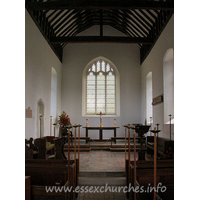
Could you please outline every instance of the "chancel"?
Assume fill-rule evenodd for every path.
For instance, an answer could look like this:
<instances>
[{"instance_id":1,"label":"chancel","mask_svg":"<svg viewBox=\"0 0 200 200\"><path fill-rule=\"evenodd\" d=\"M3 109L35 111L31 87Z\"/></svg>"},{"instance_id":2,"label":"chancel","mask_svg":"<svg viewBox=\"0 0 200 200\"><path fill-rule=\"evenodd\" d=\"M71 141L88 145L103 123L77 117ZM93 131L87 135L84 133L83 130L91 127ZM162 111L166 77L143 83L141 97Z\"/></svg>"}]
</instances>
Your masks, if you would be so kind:
<instances>
[{"instance_id":1,"label":"chancel","mask_svg":"<svg viewBox=\"0 0 200 200\"><path fill-rule=\"evenodd\" d=\"M169 200L174 199L174 0L140 0L136 1L122 0L91 0L76 1L56 0L26 0L25 23L26 48L25 65L26 73L25 86L25 110L26 114L25 123L25 188L26 200L31 199L76 199L80 200L95 199L158 199ZM72 188L72 191L51 192L52 186L58 187ZM141 188L139 192L125 190L130 186ZM108 186L115 187L115 190L108 190ZM158 187L155 192L152 187ZM158 186L162 183L161 191ZM94 192L101 188L101 192ZM142 193L142 187L146 192ZM124 188L118 191L119 187ZM88 187L92 190L87 191Z\"/></svg>"}]
</instances>

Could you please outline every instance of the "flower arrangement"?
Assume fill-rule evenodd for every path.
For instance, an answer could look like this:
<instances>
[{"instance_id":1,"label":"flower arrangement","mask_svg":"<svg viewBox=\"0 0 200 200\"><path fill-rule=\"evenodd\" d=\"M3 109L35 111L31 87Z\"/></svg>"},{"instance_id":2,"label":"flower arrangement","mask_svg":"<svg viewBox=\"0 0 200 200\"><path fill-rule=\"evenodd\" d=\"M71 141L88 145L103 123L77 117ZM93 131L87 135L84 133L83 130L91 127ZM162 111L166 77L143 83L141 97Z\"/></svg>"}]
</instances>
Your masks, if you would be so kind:
<instances>
[{"instance_id":1,"label":"flower arrangement","mask_svg":"<svg viewBox=\"0 0 200 200\"><path fill-rule=\"evenodd\" d=\"M174 159L174 152L172 148L170 147L169 146L168 151L167 149L163 155L163 159Z\"/></svg>"},{"instance_id":2,"label":"flower arrangement","mask_svg":"<svg viewBox=\"0 0 200 200\"><path fill-rule=\"evenodd\" d=\"M70 119L64 110L61 115L59 117L58 123L61 125L65 126L70 125L71 125Z\"/></svg>"}]
</instances>

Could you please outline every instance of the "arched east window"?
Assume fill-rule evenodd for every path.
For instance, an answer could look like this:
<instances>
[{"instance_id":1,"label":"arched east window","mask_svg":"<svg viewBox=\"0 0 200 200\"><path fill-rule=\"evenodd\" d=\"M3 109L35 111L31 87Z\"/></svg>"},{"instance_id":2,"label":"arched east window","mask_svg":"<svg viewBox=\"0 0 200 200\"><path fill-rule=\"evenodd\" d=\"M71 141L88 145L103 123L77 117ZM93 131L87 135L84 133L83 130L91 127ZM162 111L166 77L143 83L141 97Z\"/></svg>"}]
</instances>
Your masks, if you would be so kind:
<instances>
[{"instance_id":1,"label":"arched east window","mask_svg":"<svg viewBox=\"0 0 200 200\"><path fill-rule=\"evenodd\" d=\"M101 57L94 60L87 65L84 71L83 77L84 85L84 91L85 99L83 107L84 105L84 115L95 115L101 112L111 116L115 115L119 115L119 76L118 71L114 65L113 63L106 59Z\"/></svg>"}]
</instances>

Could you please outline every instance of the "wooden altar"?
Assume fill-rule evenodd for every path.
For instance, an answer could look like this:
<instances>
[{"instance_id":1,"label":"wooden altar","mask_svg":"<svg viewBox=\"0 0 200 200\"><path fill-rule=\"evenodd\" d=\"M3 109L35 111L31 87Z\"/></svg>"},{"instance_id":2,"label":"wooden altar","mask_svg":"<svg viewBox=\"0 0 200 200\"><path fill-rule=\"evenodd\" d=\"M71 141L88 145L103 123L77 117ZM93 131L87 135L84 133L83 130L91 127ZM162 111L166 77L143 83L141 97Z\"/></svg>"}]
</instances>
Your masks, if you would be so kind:
<instances>
[{"instance_id":1,"label":"wooden altar","mask_svg":"<svg viewBox=\"0 0 200 200\"><path fill-rule=\"evenodd\" d=\"M97 141L104 141L103 138L103 130L113 130L114 134L114 137L116 137L116 129L120 127L82 127L86 129L86 137L88 137L88 131L91 130L99 130L99 140ZM86 143L88 143L88 140L86 140ZM113 141L116 143L116 140Z\"/></svg>"}]
</instances>

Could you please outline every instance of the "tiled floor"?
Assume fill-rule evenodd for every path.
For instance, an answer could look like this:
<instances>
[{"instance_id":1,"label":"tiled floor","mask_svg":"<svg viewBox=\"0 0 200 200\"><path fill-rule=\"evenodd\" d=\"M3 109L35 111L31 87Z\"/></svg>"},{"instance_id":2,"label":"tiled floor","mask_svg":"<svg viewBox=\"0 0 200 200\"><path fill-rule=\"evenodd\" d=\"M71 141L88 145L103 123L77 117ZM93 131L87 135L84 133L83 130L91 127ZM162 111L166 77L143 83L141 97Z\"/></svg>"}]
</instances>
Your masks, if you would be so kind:
<instances>
[{"instance_id":1,"label":"tiled floor","mask_svg":"<svg viewBox=\"0 0 200 200\"><path fill-rule=\"evenodd\" d=\"M106 191L108 192L97 193L99 192L91 193L79 193L78 198L78 200L126 200L126 194L122 192L124 191L118 192L114 192Z\"/></svg>"},{"instance_id":2,"label":"tiled floor","mask_svg":"<svg viewBox=\"0 0 200 200\"><path fill-rule=\"evenodd\" d=\"M80 171L103 171L101 172L110 171L124 171L125 169L125 156L124 152L119 152L101 151L91 151L89 152L81 152L80 157Z\"/></svg>"},{"instance_id":3,"label":"tiled floor","mask_svg":"<svg viewBox=\"0 0 200 200\"><path fill-rule=\"evenodd\" d=\"M107 150L94 150L87 152L80 152L80 163L79 186L83 188L87 190L78 194L78 200L89 200L93 199L98 200L126 200L126 193L123 192L123 188L124 188L126 184L125 171L125 152L115 152ZM146 155L146 160L152 159L151 157ZM134 159L132 151L131 153L131 159ZM74 156L71 151L71 157L73 160ZM99 191L103 187L102 193ZM92 188L90 192L89 191L90 188ZM99 187L97 191L97 187Z\"/></svg>"},{"instance_id":4,"label":"tiled floor","mask_svg":"<svg viewBox=\"0 0 200 200\"><path fill-rule=\"evenodd\" d=\"M99 172L125 172L125 152L115 152L103 150L93 150L95 151L84 152L80 152L80 171ZM152 158L148 155L146 155L146 160L151 160ZM133 152L131 152L131 159L134 159ZM74 156L73 153L71 151L71 157L73 160Z\"/></svg>"},{"instance_id":5,"label":"tiled floor","mask_svg":"<svg viewBox=\"0 0 200 200\"><path fill-rule=\"evenodd\" d=\"M124 176L125 166L125 152L114 152L102 150L86 152L80 152L80 165L79 186L87 190L84 193L83 191L78 194L78 200L93 200L91 199L100 200L105 200L110 199L115 200L126 200L126 194L121 191L117 191L119 186L122 187L126 185L126 180ZM72 152L71 154L71 158L75 158ZM87 186L90 190L91 188L90 193L87 189ZM117 177L114 176L118 173Z\"/></svg>"},{"instance_id":6,"label":"tiled floor","mask_svg":"<svg viewBox=\"0 0 200 200\"><path fill-rule=\"evenodd\" d=\"M78 200L89 200L93 199L98 200L126 200L126 193L123 192L123 186L124 188L126 184L125 171L125 152L115 152L103 150L93 150L95 151L84 152L80 152L80 163L79 186L81 187L86 186L90 188L93 187L91 191L82 192L78 194ZM102 187L106 189L106 183L109 188L108 190L102 190L104 192L100 192L100 188ZM99 185L98 192L94 188ZM147 160L151 159L149 156L145 156ZM74 156L71 151L71 157L73 160ZM133 151L131 154L131 159L133 159ZM119 188L122 188L120 191Z\"/></svg>"}]
</instances>

